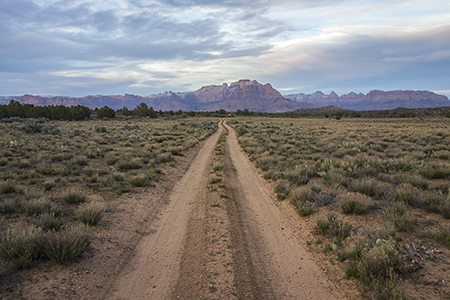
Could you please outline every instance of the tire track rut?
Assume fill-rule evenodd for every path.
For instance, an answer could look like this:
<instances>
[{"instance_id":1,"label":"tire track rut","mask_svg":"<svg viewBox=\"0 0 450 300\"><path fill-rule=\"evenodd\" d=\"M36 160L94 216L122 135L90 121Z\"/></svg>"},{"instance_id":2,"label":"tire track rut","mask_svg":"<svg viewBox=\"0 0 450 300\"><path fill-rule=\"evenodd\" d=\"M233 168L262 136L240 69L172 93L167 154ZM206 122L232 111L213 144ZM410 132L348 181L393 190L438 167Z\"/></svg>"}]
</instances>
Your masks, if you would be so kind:
<instances>
[{"instance_id":1,"label":"tire track rut","mask_svg":"<svg viewBox=\"0 0 450 300\"><path fill-rule=\"evenodd\" d=\"M293 209L274 200L273 195L246 156L241 150L234 130L225 124L228 133L225 144L221 146L219 155L216 143L225 130L221 125L217 132L207 140L184 176L175 185L169 197L169 203L147 231L152 233L142 239L135 251L135 255L124 270L107 299L298 299L344 299L328 282L326 278L303 247L298 217ZM222 184L212 185L213 178L223 178ZM222 172L214 166L224 165Z\"/></svg>"}]
</instances>

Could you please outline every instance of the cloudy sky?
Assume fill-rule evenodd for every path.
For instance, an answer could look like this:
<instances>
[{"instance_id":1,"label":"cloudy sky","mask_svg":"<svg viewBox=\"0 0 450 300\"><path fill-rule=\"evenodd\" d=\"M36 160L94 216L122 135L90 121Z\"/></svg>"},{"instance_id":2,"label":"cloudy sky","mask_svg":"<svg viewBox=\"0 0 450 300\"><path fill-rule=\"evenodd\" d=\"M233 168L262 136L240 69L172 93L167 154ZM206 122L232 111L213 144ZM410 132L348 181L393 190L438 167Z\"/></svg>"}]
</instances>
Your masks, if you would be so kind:
<instances>
[{"instance_id":1,"label":"cloudy sky","mask_svg":"<svg viewBox=\"0 0 450 300\"><path fill-rule=\"evenodd\" d=\"M229 83L245 78L271 84L282 93L312 93L318 90L328 93L334 91L340 95L351 91L366 93L373 89L390 90L429 90L450 96L450 1L446 0L347 0L160 0L0 0L0 95L9 96L22 94L80 96L99 94L131 94L148 95L166 91L193 91L205 85Z\"/></svg>"}]
</instances>

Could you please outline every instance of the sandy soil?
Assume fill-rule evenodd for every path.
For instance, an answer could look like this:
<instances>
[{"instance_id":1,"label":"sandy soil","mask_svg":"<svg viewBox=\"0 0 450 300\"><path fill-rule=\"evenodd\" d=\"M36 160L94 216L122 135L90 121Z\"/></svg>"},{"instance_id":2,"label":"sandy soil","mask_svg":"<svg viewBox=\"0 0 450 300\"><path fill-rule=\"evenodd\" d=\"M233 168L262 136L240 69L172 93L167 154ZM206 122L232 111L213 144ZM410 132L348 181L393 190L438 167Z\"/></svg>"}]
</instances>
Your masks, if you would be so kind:
<instances>
[{"instance_id":1,"label":"sandy soil","mask_svg":"<svg viewBox=\"0 0 450 300\"><path fill-rule=\"evenodd\" d=\"M256 173L252 165L241 151L234 131L227 126L228 134L225 145L216 145L217 139L226 130L222 128L206 142L187 172L172 190L169 204L161 213L150 234L142 239L135 251L135 255L119 277L106 299L229 299L230 295L248 299L343 299L342 295L328 282L326 277L303 248L297 219L293 211L276 204L269 189ZM209 181L214 177L222 179L220 189ZM213 167L223 163L223 171L213 171ZM225 155L214 155L214 149L218 151L217 146Z\"/></svg>"}]
</instances>

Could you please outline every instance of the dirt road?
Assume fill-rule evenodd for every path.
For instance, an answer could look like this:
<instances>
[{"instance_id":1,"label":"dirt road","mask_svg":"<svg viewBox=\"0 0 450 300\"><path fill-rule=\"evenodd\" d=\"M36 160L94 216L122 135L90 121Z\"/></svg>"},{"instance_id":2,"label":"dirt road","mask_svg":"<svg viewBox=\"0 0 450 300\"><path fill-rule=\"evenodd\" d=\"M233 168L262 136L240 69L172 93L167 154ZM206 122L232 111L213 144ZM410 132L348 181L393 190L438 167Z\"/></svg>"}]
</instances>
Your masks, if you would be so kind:
<instances>
[{"instance_id":1,"label":"dirt road","mask_svg":"<svg viewBox=\"0 0 450 300\"><path fill-rule=\"evenodd\" d=\"M185 174L170 192L170 201L158 218L149 222L148 235L143 238L135 250L133 257L119 276L106 299L331 299L344 299L328 282L326 278L303 248L302 234L297 215L288 205L274 201L272 193L241 150L234 129L220 126L219 130L209 138ZM222 141L227 131L226 142Z\"/></svg>"}]
</instances>

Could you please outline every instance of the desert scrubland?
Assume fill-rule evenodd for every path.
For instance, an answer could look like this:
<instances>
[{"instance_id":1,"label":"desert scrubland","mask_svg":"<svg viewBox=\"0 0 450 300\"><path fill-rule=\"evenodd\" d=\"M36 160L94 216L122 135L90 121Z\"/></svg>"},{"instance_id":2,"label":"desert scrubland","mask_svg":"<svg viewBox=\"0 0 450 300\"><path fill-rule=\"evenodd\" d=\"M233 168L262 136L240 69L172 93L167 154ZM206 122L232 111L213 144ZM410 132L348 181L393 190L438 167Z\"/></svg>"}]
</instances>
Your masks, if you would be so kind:
<instances>
[{"instance_id":1,"label":"desert scrubland","mask_svg":"<svg viewBox=\"0 0 450 300\"><path fill-rule=\"evenodd\" d=\"M119 120L61 121L11 119L1 123L0 154L1 296L6 299L74 299L123 299L125 294L137 297L223 299L233 297L249 299L301 299L342 298L357 299L363 296L379 299L441 299L449 296L450 230L450 139L448 118L420 118L386 119L345 118L339 120L319 117L291 118L237 117L220 122L218 118L181 118L161 119L132 118Z\"/></svg>"},{"instance_id":2,"label":"desert scrubland","mask_svg":"<svg viewBox=\"0 0 450 300\"><path fill-rule=\"evenodd\" d=\"M449 120L444 118L374 119L370 120L356 118L343 120L325 119L264 119L254 118L229 121L236 128L241 146L266 180L271 184L277 200L291 202L309 229L310 237L303 244L313 252L335 282L354 282L363 295L383 299L440 299L448 297L450 229L450 180L450 149Z\"/></svg>"}]
</instances>

